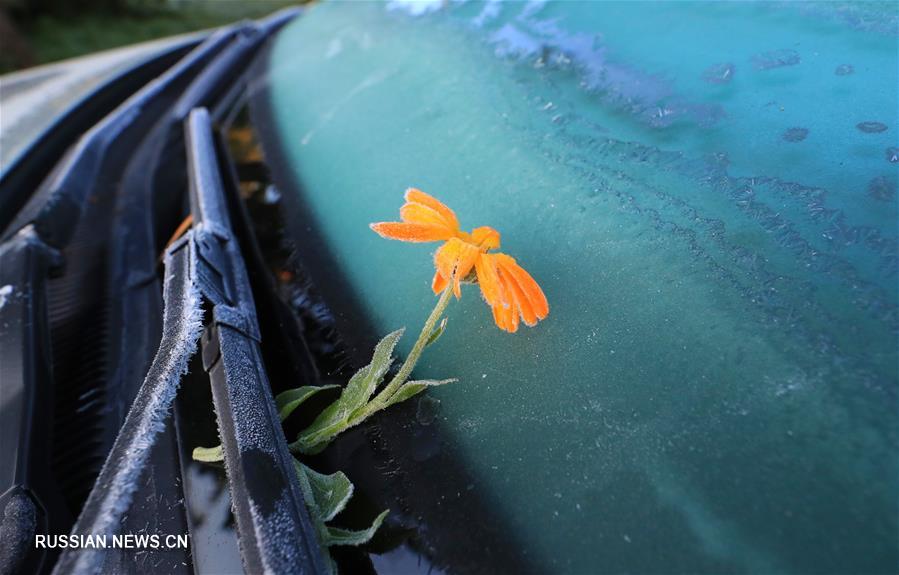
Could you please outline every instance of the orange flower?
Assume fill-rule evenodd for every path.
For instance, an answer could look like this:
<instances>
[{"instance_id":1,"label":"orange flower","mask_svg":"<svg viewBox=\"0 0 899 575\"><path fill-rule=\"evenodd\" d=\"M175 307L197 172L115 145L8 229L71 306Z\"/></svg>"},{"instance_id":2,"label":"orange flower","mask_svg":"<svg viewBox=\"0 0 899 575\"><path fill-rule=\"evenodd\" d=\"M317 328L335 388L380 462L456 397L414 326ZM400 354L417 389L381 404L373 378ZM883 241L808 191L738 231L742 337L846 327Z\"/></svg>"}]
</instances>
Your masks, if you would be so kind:
<instances>
[{"instance_id":1,"label":"orange flower","mask_svg":"<svg viewBox=\"0 0 899 575\"><path fill-rule=\"evenodd\" d=\"M500 247L500 233L487 226L476 228L470 233L463 232L453 211L435 198L415 188L409 188L405 195L406 203L400 209L401 222L371 223L370 228L383 237L408 242L445 241L433 256L436 270L431 286L435 294L443 291L452 280L454 296L461 297L461 282L476 279L485 300L491 306L495 322L500 329L513 333L517 331L519 318L531 327L547 316L549 309L545 295L535 280L508 255L489 252Z\"/></svg>"}]
</instances>

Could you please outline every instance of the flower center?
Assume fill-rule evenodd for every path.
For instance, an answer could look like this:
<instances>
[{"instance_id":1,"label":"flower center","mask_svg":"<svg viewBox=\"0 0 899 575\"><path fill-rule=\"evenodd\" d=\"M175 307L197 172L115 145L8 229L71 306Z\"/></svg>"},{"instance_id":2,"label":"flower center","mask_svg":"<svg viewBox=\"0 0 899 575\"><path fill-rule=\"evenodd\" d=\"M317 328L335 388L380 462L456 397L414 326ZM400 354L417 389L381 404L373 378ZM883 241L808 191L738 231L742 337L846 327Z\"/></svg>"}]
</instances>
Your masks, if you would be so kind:
<instances>
[{"instance_id":1,"label":"flower center","mask_svg":"<svg viewBox=\"0 0 899 575\"><path fill-rule=\"evenodd\" d=\"M485 253L490 250L498 248L500 244L500 234L495 230L489 227L485 226L474 229L471 233L465 232L460 230L456 232L456 237L466 243L477 248L481 253Z\"/></svg>"}]
</instances>

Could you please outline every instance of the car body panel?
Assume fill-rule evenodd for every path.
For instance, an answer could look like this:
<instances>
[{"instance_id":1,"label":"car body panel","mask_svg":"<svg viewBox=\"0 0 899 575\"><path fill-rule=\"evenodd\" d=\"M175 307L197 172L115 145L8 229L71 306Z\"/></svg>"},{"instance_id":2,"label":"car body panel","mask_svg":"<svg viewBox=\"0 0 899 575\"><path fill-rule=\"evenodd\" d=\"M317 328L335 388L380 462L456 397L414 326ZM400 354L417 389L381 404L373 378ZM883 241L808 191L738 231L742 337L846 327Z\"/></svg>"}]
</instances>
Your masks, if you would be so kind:
<instances>
[{"instance_id":1,"label":"car body panel","mask_svg":"<svg viewBox=\"0 0 899 575\"><path fill-rule=\"evenodd\" d=\"M201 32L170 37L66 60L0 76L0 106L2 110L3 129L0 133L0 179L42 134L52 129L59 118L81 101L90 98L103 84L162 53L193 44L207 33Z\"/></svg>"},{"instance_id":2,"label":"car body panel","mask_svg":"<svg viewBox=\"0 0 899 575\"><path fill-rule=\"evenodd\" d=\"M404 326L413 334L435 302L430 289L435 244L392 243L371 232L369 222L397 220L404 189L418 186L455 209L465 230L488 224L502 232L502 247L537 279L551 303L548 319L512 335L499 332L475 285L450 305L448 328L415 369L419 378L459 377L462 382L433 389L419 402L426 425L409 424L422 439L419 452L388 446L391 468L411 494L419 482L429 487L406 501L439 565L455 566L489 546L494 553L505 540L541 572L884 572L899 560L897 418L896 174L887 149L895 143L897 90L896 5L636 2L418 3L320 4L278 36L269 62L267 144L280 169L279 188L296 206L296 234L314 281L328 300L351 347L363 355L376 337ZM447 458L461 466L462 490L436 471ZM380 429L406 425L384 417Z\"/></svg>"}]
</instances>

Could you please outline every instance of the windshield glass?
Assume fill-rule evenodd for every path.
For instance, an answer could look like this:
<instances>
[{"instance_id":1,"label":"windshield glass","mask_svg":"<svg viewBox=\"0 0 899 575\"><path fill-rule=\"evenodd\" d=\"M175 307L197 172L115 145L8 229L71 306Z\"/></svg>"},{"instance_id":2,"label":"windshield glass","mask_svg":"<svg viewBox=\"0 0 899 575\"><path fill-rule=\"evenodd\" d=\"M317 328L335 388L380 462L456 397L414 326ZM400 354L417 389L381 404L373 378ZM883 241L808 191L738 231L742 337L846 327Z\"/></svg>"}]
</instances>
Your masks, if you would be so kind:
<instances>
[{"instance_id":1,"label":"windshield glass","mask_svg":"<svg viewBox=\"0 0 899 575\"><path fill-rule=\"evenodd\" d=\"M362 361L376 337L403 326L420 326L434 302L429 290L434 246L386 242L368 229L372 221L394 220L405 189L415 185L453 207L466 229L489 224L502 232L503 246L541 283L552 311L537 327L509 335L498 330L474 287L450 306L450 328L418 365L417 378L457 376L461 382L431 390L411 407L415 441L398 444L390 433L391 413L382 418L384 460L378 471L401 478L406 515L421 527L416 543L440 566L470 571L514 557L537 572L886 572L899 562L897 427L897 94L897 8L895 3L695 3L605 2L523 3L366 2L317 5L279 34L271 50L256 107L277 184L295 210L292 217L300 257L337 320L337 329Z\"/></svg>"}]
</instances>

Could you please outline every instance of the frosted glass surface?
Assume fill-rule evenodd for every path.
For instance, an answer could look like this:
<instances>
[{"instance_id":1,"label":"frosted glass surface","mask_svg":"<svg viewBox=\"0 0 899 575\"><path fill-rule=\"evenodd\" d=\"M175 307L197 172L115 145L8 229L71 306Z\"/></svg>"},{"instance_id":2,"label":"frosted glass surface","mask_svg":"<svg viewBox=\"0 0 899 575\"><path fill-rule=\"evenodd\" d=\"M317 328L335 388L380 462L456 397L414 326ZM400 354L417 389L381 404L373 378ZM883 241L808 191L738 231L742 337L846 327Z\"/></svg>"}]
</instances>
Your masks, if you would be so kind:
<instances>
[{"instance_id":1,"label":"frosted glass surface","mask_svg":"<svg viewBox=\"0 0 899 575\"><path fill-rule=\"evenodd\" d=\"M395 220L405 187L418 186L453 206L465 228L489 224L503 232L503 245L542 285L552 307L547 321L513 335L500 332L473 286L450 308L448 330L417 370L418 377L459 377L461 383L432 390L444 445L470 468L473 482L541 572L886 572L899 562L897 424L897 88L897 4L797 4L600 2L531 3L333 3L316 6L277 36L266 81L281 150L313 219L305 223L323 237L346 284L318 286L324 294L349 289L363 305L367 322L383 334L404 325L417 332L434 301L429 291L434 247L382 240L367 228L370 221Z\"/></svg>"}]
</instances>

